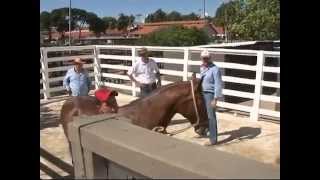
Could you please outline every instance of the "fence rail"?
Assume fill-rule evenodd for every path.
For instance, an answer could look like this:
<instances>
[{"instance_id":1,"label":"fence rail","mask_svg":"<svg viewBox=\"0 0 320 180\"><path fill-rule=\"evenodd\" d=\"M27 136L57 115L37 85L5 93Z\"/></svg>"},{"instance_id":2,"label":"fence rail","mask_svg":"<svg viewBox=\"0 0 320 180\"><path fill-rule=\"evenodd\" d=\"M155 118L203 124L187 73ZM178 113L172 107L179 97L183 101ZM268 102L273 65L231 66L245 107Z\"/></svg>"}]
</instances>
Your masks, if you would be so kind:
<instances>
[{"instance_id":1,"label":"fence rail","mask_svg":"<svg viewBox=\"0 0 320 180\"><path fill-rule=\"evenodd\" d=\"M191 66L200 66L201 61L191 59L191 53L199 53L205 49L214 54L245 56L256 57L256 65L251 65L233 62L215 62L215 64L224 70L244 70L256 73L255 78L251 79L242 77L229 76L223 74L222 79L225 82L244 84L254 86L254 92L249 92L223 88L223 95L252 99L252 106L247 106L234 103L219 101L218 106L224 108L242 111L250 113L250 120L258 120L259 115L263 115L280 118L280 112L275 110L263 109L260 107L261 101L273 103L280 103L280 99L279 95L269 95L263 94L262 88L265 87L280 89L280 78L276 81L268 81L264 80L264 73L273 73L280 77L280 66L274 67L266 66L265 61L266 58L275 58L280 65L280 52L267 51L247 50L212 48L184 47L168 47L146 46L150 51L159 52L173 52L183 54L182 58L151 57L158 63L162 63L166 65L170 65L181 66L181 70L166 68L161 68L159 72L163 75L169 75L186 81L192 75ZM118 84L110 82L101 82L101 78L116 79L128 81L129 77L122 73L106 72L103 70L126 71L130 68L125 62L134 63L138 58L136 52L143 46L124 46L102 45L94 46L82 46L60 47L54 47L40 48L41 57L40 60L41 65L40 72L42 79L40 79L40 85L42 85L42 89L40 89L40 94L44 94L44 98L50 98L52 92L62 91L65 89L61 86L55 87L50 87L50 83L55 82L61 82L64 76L56 77L49 77L49 73L54 72L61 72L66 71L73 66L48 67L48 63L70 61L76 57L80 57L84 59L94 59L93 63L84 65L85 68L93 68L94 72L89 75L94 78L93 84L98 88L98 84L103 84L110 87L120 89L131 91L134 97L140 90L135 85L135 83L125 84ZM48 58L48 52L77 51L83 50L90 50L91 54L77 56L73 55L60 57L52 57ZM117 55L109 53L100 54L101 50L109 50L130 51L131 55ZM118 63L111 64L100 60L111 60ZM168 84L175 81L170 80L163 80L163 84ZM200 77L199 72L195 76Z\"/></svg>"}]
</instances>

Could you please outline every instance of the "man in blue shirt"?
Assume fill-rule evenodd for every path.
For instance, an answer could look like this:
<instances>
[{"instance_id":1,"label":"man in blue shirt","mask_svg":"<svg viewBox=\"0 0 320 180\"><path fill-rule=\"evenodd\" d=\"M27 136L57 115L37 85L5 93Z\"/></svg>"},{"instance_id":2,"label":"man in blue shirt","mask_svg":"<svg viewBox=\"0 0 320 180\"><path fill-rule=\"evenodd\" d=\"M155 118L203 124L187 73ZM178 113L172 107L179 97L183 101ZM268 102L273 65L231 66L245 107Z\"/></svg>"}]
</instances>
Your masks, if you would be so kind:
<instances>
[{"instance_id":1,"label":"man in blue shirt","mask_svg":"<svg viewBox=\"0 0 320 180\"><path fill-rule=\"evenodd\" d=\"M74 61L75 66L67 71L66 75L63 81L63 85L66 89L68 91L69 95L76 96L87 96L89 92L91 85L91 81L89 77L88 73L83 67L84 62L79 58L76 58Z\"/></svg>"},{"instance_id":2,"label":"man in blue shirt","mask_svg":"<svg viewBox=\"0 0 320 180\"><path fill-rule=\"evenodd\" d=\"M210 56L209 51L205 50L201 52L202 63L203 63L200 68L200 73L202 81L202 88L208 116L209 124L209 137L210 141L205 143L204 145L213 145L217 143L217 127L216 110L217 100L222 97L222 79L220 69L214 64L210 60Z\"/></svg>"}]
</instances>

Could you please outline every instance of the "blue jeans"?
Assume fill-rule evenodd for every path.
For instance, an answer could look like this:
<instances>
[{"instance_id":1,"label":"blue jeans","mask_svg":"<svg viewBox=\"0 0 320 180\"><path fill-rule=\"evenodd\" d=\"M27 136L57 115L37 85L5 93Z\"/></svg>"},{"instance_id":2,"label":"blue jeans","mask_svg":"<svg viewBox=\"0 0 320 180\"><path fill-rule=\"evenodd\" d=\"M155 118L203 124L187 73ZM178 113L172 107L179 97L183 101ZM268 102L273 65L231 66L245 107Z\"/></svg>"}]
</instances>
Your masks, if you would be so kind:
<instances>
[{"instance_id":1,"label":"blue jeans","mask_svg":"<svg viewBox=\"0 0 320 180\"><path fill-rule=\"evenodd\" d=\"M212 108L211 103L214 98L214 94L212 93L207 92L203 92L203 95L205 103L208 116L209 124L209 138L212 144L213 143L217 143L217 123L216 114L216 110Z\"/></svg>"},{"instance_id":2,"label":"blue jeans","mask_svg":"<svg viewBox=\"0 0 320 180\"><path fill-rule=\"evenodd\" d=\"M157 88L156 83L151 83L153 84L141 84L140 89L140 97L145 97L152 93L152 91L156 89Z\"/></svg>"}]
</instances>

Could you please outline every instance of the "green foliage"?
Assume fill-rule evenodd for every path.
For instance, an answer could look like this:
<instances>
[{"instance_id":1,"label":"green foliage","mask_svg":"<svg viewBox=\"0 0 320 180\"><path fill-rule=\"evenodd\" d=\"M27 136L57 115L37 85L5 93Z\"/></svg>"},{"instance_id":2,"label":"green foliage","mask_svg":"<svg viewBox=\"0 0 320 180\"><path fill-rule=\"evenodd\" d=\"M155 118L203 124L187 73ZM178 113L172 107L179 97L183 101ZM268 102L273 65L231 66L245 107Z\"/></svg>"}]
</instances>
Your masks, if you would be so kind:
<instances>
[{"instance_id":1,"label":"green foliage","mask_svg":"<svg viewBox=\"0 0 320 180\"><path fill-rule=\"evenodd\" d=\"M40 17L40 30L50 30L51 25L50 14L50 13L46 11L42 11L44 12L41 12Z\"/></svg>"},{"instance_id":2,"label":"green foliage","mask_svg":"<svg viewBox=\"0 0 320 180\"><path fill-rule=\"evenodd\" d=\"M182 16L179 12L175 11L173 11L168 14L166 19L169 21L177 21L182 20Z\"/></svg>"},{"instance_id":3,"label":"green foliage","mask_svg":"<svg viewBox=\"0 0 320 180\"><path fill-rule=\"evenodd\" d=\"M51 41L51 25L52 27L51 18L51 14L49 12L45 11L43 11L40 15L40 30L43 31L48 31L49 41Z\"/></svg>"},{"instance_id":4,"label":"green foliage","mask_svg":"<svg viewBox=\"0 0 320 180\"><path fill-rule=\"evenodd\" d=\"M229 3L223 4L217 9L215 18L213 19L214 23L218 25L223 26L227 29L228 36L234 39L237 37L244 40L274 40L280 38L280 0L237 0L235 1L230 1Z\"/></svg>"},{"instance_id":5,"label":"green foliage","mask_svg":"<svg viewBox=\"0 0 320 180\"><path fill-rule=\"evenodd\" d=\"M78 29L82 29L84 25L86 25L88 22L88 12L82 9L72 8L71 11L72 20L75 24Z\"/></svg>"},{"instance_id":6,"label":"green foliage","mask_svg":"<svg viewBox=\"0 0 320 180\"><path fill-rule=\"evenodd\" d=\"M119 17L117 21L117 28L118 30L122 30L126 29L129 25L133 23L135 18L134 17L133 15L130 16L124 15L122 12L119 16Z\"/></svg>"},{"instance_id":7,"label":"green foliage","mask_svg":"<svg viewBox=\"0 0 320 180\"><path fill-rule=\"evenodd\" d=\"M106 29L115 29L117 26L117 20L115 18L111 17L103 17L102 20L104 21Z\"/></svg>"},{"instance_id":8,"label":"green foliage","mask_svg":"<svg viewBox=\"0 0 320 180\"><path fill-rule=\"evenodd\" d=\"M65 31L68 31L69 29L69 22L67 17L68 17L69 12L69 8L65 7L67 8L61 8L52 10L51 14L51 18L52 26L56 27L58 32L62 34L63 35ZM71 21L71 30L74 30L76 26L75 23L75 21Z\"/></svg>"},{"instance_id":9,"label":"green foliage","mask_svg":"<svg viewBox=\"0 0 320 180\"><path fill-rule=\"evenodd\" d=\"M100 36L101 33L105 33L106 27L106 23L100 18L95 14L93 13L87 13L87 21L89 25L89 30L95 33L96 36Z\"/></svg>"},{"instance_id":10,"label":"green foliage","mask_svg":"<svg viewBox=\"0 0 320 180\"><path fill-rule=\"evenodd\" d=\"M208 43L209 39L208 35L203 31L195 28L186 28L182 26L172 26L167 28L161 29L145 36L141 38L138 42L139 45L158 46L192 46L206 44Z\"/></svg>"},{"instance_id":11,"label":"green foliage","mask_svg":"<svg viewBox=\"0 0 320 180\"><path fill-rule=\"evenodd\" d=\"M199 15L198 17L195 13L191 13L189 14L183 15L180 13L176 11L173 11L167 14L166 12L162 11L162 9L159 9L153 13L148 15L145 20L146 23L159 22L168 21L172 21L189 20L199 20Z\"/></svg>"},{"instance_id":12,"label":"green foliage","mask_svg":"<svg viewBox=\"0 0 320 180\"><path fill-rule=\"evenodd\" d=\"M182 16L182 20L198 20L201 18L199 16L192 12L192 13L185 15Z\"/></svg>"}]
</instances>

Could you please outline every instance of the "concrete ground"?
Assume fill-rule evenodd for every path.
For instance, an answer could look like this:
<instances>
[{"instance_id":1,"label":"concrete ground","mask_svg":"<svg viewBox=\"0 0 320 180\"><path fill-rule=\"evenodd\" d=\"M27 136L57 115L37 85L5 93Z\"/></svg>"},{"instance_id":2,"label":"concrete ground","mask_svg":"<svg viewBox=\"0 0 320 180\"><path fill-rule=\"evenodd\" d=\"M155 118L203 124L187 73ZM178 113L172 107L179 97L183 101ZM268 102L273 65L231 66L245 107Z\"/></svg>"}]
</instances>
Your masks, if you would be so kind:
<instances>
[{"instance_id":1,"label":"concrete ground","mask_svg":"<svg viewBox=\"0 0 320 180\"><path fill-rule=\"evenodd\" d=\"M252 122L246 117L238 117L228 113L217 113L218 121L218 129L219 135L218 137L219 145L207 147L210 148L215 148L219 150L239 155L265 163L276 166L280 166L280 126L279 122L272 122L264 121ZM40 147L43 153L40 154L40 178L45 179L69 177L68 169L72 169L71 164L71 158L68 149L68 145L61 126L57 122L62 104L63 104L66 97L61 96L48 101L42 100L40 110ZM209 139L205 138L196 138L192 128L182 133L172 137L176 138L201 145ZM173 120L171 125L167 128L168 132L180 129L189 125L188 121L180 115L176 115ZM134 97L120 93L117 99L120 106L126 104L135 99ZM51 164L50 160L55 162ZM56 167L57 164L60 168Z\"/></svg>"}]
</instances>

